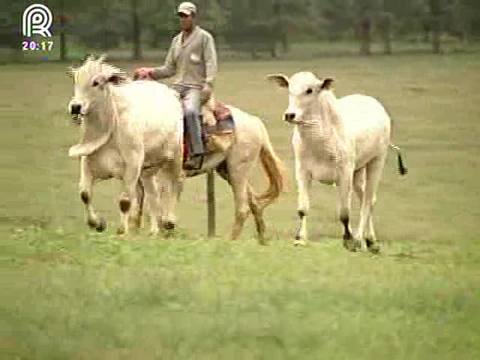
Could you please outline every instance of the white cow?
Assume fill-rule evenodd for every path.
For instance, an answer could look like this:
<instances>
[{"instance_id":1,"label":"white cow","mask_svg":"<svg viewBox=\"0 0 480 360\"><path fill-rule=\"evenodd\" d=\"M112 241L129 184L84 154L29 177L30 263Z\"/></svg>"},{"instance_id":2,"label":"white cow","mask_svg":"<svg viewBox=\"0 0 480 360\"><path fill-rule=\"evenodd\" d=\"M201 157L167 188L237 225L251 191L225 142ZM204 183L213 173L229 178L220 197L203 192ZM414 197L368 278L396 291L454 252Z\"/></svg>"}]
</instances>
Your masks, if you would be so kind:
<instances>
[{"instance_id":1,"label":"white cow","mask_svg":"<svg viewBox=\"0 0 480 360\"><path fill-rule=\"evenodd\" d=\"M130 222L140 226L141 213L144 189L146 195L151 219L151 233L157 233L159 220L169 229L175 226L175 207L181 181L182 163L182 145L183 127L181 103L175 93L166 86L155 82L145 81L130 82L119 69L104 62L104 57L97 59L89 57L80 67L71 71L74 81L74 95L67 108L76 124L81 122L83 137L80 143L70 148L69 157L80 157L80 196L86 208L88 225L100 232L105 229L105 221L97 215L92 205L92 188L95 181L113 178L122 179L126 191L120 196L121 225L118 232L122 234L129 232ZM155 176L158 171L163 172L162 176L170 181L168 207L163 220L158 218L160 211L159 196Z\"/></svg>"},{"instance_id":2,"label":"white cow","mask_svg":"<svg viewBox=\"0 0 480 360\"><path fill-rule=\"evenodd\" d=\"M300 72L289 78L283 74L269 75L268 79L289 90L289 105L284 115L284 120L295 125L292 141L295 158L295 172L298 190L298 212L300 223L295 238L295 244L304 245L307 238L306 217L309 210L309 192L312 180L317 180L324 183L337 185L340 199L339 216L344 228L344 246L351 251L355 251L362 247L364 238L369 250L375 253L380 250L375 234L372 217L378 185L381 178L389 146L398 152L399 170L403 176L407 171L403 164L400 149L391 143L391 120L381 103L372 97L361 95L352 95L337 99L331 89L332 79L321 80L311 72ZM361 202L360 219L357 231L353 237L349 223L352 191L355 191Z\"/></svg>"}]
</instances>

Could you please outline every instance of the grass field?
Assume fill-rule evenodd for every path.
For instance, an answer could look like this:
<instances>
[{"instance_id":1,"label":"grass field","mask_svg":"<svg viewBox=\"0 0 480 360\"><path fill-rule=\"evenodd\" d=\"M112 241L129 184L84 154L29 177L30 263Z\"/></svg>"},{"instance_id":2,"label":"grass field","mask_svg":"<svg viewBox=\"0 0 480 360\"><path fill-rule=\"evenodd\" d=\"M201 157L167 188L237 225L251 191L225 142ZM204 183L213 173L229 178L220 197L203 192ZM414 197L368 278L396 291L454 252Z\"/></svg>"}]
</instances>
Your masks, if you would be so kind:
<instances>
[{"instance_id":1,"label":"grass field","mask_svg":"<svg viewBox=\"0 0 480 360\"><path fill-rule=\"evenodd\" d=\"M125 239L116 237L118 184L111 182L96 186L94 201L110 225L106 234L91 233L84 224L83 209L77 194L78 162L67 158L67 149L79 138L65 111L72 92L70 79L64 75L67 64L11 65L0 66L1 158L0 247L0 359L435 359L480 359L480 239L478 230L480 215L480 122L480 63L478 55L461 54L437 57L423 55L364 59L349 57L302 61L227 62L222 64L217 88L218 98L263 117L275 147L289 169L290 189L266 212L270 246L258 247L250 221L240 242L229 242L224 235L208 241L205 237L206 222L204 177L188 181L178 212L180 230L175 238L148 238L146 231ZM303 249L290 245L296 221L296 198L290 147L290 128L279 119L286 106L286 94L264 81L265 74L276 72L290 73L309 68L320 74L335 76L338 96L360 91L382 99L396 121L395 141L405 149L410 173L405 179L398 176L393 155L387 164L376 210L377 233L383 242L383 254L347 253L341 245L341 227L336 220L335 189L318 184L314 188L309 226L311 243ZM227 235L232 220L233 204L229 189L217 179L218 233ZM141 64L119 63L129 71ZM254 179L262 187L261 176Z\"/></svg>"}]
</instances>

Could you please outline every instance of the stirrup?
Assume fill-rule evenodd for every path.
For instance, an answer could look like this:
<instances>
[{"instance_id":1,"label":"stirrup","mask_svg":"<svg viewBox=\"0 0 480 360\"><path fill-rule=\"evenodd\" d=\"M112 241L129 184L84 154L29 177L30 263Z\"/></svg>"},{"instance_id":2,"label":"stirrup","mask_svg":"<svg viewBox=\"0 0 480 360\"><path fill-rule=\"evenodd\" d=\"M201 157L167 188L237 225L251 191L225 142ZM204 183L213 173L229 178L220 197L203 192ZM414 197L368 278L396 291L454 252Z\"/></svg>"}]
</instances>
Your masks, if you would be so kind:
<instances>
[{"instance_id":1,"label":"stirrup","mask_svg":"<svg viewBox=\"0 0 480 360\"><path fill-rule=\"evenodd\" d=\"M184 165L184 169L187 170L200 170L203 166L204 158L204 154L200 154L198 155L194 155L187 160ZM195 162L193 165L192 162Z\"/></svg>"}]
</instances>

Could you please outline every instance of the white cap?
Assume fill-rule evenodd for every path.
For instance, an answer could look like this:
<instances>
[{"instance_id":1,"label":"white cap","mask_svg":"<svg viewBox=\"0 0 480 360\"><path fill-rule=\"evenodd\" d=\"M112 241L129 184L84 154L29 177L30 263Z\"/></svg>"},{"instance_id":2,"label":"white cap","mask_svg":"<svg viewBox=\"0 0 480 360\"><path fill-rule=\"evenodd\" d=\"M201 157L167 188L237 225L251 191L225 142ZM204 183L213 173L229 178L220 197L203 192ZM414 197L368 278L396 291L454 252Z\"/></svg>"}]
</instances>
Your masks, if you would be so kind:
<instances>
[{"instance_id":1,"label":"white cap","mask_svg":"<svg viewBox=\"0 0 480 360\"><path fill-rule=\"evenodd\" d=\"M177 14L184 14L188 16L192 15L197 13L197 9L195 5L193 3L189 2L182 2L179 6L177 12Z\"/></svg>"}]
</instances>

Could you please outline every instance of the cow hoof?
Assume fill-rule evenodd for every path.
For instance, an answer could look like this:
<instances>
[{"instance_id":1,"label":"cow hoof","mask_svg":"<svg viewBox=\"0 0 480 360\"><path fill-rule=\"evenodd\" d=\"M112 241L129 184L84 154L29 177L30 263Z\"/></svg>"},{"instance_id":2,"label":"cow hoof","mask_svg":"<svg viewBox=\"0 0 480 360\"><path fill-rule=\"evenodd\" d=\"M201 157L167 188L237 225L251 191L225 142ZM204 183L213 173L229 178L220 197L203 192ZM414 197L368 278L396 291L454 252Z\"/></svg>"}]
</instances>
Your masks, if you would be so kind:
<instances>
[{"instance_id":1,"label":"cow hoof","mask_svg":"<svg viewBox=\"0 0 480 360\"><path fill-rule=\"evenodd\" d=\"M142 228L142 221L141 217L134 217L129 220L129 224L132 229L138 230Z\"/></svg>"},{"instance_id":2,"label":"cow hoof","mask_svg":"<svg viewBox=\"0 0 480 360\"><path fill-rule=\"evenodd\" d=\"M157 229L155 230L150 230L149 232L149 236L156 237L154 236L158 236L159 232L159 230Z\"/></svg>"},{"instance_id":3,"label":"cow hoof","mask_svg":"<svg viewBox=\"0 0 480 360\"><path fill-rule=\"evenodd\" d=\"M362 246L361 245L361 241L350 238L351 239L344 239L343 246L348 250L352 252L356 252L361 250Z\"/></svg>"},{"instance_id":4,"label":"cow hoof","mask_svg":"<svg viewBox=\"0 0 480 360\"><path fill-rule=\"evenodd\" d=\"M366 239L366 241L367 249L373 254L379 254L380 252L380 246L378 242L377 241L373 241L370 239Z\"/></svg>"},{"instance_id":5,"label":"cow hoof","mask_svg":"<svg viewBox=\"0 0 480 360\"><path fill-rule=\"evenodd\" d=\"M94 229L98 232L101 233L105 231L107 226L106 222L104 218L100 218L96 228Z\"/></svg>"},{"instance_id":6,"label":"cow hoof","mask_svg":"<svg viewBox=\"0 0 480 360\"><path fill-rule=\"evenodd\" d=\"M172 231L174 230L176 226L174 222L170 221L165 221L167 222L163 223L163 228L168 231Z\"/></svg>"},{"instance_id":7,"label":"cow hoof","mask_svg":"<svg viewBox=\"0 0 480 360\"><path fill-rule=\"evenodd\" d=\"M299 247L301 247L306 246L306 241L302 239L296 239L294 242L294 246Z\"/></svg>"},{"instance_id":8,"label":"cow hoof","mask_svg":"<svg viewBox=\"0 0 480 360\"><path fill-rule=\"evenodd\" d=\"M107 225L105 220L104 218L100 218L98 221L92 220L94 219L89 219L87 223L90 228L95 230L100 233L104 232L106 228Z\"/></svg>"},{"instance_id":9,"label":"cow hoof","mask_svg":"<svg viewBox=\"0 0 480 360\"><path fill-rule=\"evenodd\" d=\"M117 229L117 235L125 235L126 233L125 228L123 226L119 226Z\"/></svg>"},{"instance_id":10,"label":"cow hoof","mask_svg":"<svg viewBox=\"0 0 480 360\"><path fill-rule=\"evenodd\" d=\"M262 236L260 236L256 239L258 240L258 244L262 246L267 246L268 244L267 240Z\"/></svg>"}]
</instances>

